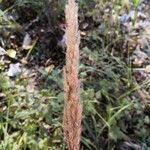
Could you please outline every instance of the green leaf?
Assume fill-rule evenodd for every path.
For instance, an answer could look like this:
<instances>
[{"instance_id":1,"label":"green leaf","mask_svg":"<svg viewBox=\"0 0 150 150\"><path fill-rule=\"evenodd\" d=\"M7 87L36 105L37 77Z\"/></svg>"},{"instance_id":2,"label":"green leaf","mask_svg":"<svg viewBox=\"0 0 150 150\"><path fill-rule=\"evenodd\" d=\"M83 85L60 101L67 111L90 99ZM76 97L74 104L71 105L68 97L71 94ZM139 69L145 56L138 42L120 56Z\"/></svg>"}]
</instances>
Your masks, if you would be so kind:
<instances>
[{"instance_id":1,"label":"green leaf","mask_svg":"<svg viewBox=\"0 0 150 150\"><path fill-rule=\"evenodd\" d=\"M22 111L17 113L14 117L14 118L18 119L22 119L23 120L28 118L32 115L36 113L36 110L28 111L30 110L22 110Z\"/></svg>"},{"instance_id":2,"label":"green leaf","mask_svg":"<svg viewBox=\"0 0 150 150\"><path fill-rule=\"evenodd\" d=\"M127 139L127 136L121 131L119 127L115 126L113 128L112 126L109 133L109 137L115 141L123 139Z\"/></svg>"},{"instance_id":3,"label":"green leaf","mask_svg":"<svg viewBox=\"0 0 150 150\"><path fill-rule=\"evenodd\" d=\"M136 7L139 5L140 0L133 0L133 4L135 8Z\"/></svg>"}]
</instances>

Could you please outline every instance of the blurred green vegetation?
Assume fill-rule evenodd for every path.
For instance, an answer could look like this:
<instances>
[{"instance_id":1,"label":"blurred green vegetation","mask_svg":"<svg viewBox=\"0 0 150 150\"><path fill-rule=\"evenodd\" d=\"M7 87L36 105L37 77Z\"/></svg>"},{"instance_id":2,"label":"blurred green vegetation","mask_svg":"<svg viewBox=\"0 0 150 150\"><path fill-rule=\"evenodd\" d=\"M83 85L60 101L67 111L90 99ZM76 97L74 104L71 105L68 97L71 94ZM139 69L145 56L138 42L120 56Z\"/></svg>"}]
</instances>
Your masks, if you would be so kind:
<instances>
[{"instance_id":1,"label":"blurred green vegetation","mask_svg":"<svg viewBox=\"0 0 150 150\"><path fill-rule=\"evenodd\" d=\"M102 0L79 0L79 21L81 33L81 57L80 72L79 76L81 81L81 99L83 106L83 116L82 127L81 150L117 150L121 149L120 143L126 141L135 143L140 146L145 150L150 149L150 130L149 126L150 122L150 117L149 104L142 103L138 91L142 89L150 90L150 80L148 80L138 83L133 76L133 70L131 62L128 58L130 52L122 45L127 42L128 34L121 28L121 24L117 18L127 9L136 11L139 4L139 0L135 0L127 4L122 0L112 1ZM44 70L37 69L37 71L44 80L36 90L30 92L28 85L29 78L23 80L20 75L16 77L15 81L7 77L5 73L6 68L1 60L0 65L0 150L65 150L65 144L63 138L62 122L63 114L63 81L61 69L57 67L50 72ZM16 32L22 35L25 31L26 26L38 17L41 22L47 24L53 31L60 21L64 20L64 15L65 1L63 0L14 0L0 0L0 32L3 37L9 36L12 32ZM138 19L136 13L133 20L134 24ZM40 48L35 46L35 49Z\"/></svg>"}]
</instances>

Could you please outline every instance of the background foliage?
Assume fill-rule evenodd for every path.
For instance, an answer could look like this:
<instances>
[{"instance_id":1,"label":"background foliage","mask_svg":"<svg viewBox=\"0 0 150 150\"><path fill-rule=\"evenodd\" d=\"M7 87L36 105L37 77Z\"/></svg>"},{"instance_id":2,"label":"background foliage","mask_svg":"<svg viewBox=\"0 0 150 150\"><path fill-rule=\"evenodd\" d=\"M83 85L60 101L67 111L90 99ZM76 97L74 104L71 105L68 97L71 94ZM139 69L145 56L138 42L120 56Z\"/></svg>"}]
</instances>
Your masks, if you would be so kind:
<instances>
[{"instance_id":1,"label":"background foliage","mask_svg":"<svg viewBox=\"0 0 150 150\"><path fill-rule=\"evenodd\" d=\"M149 37L149 23L147 22L147 11L149 8L149 2L136 0L132 1L104 1L95 0L91 1L81 0L79 3L79 21L81 33L81 62L80 67L81 91L81 98L83 105L83 128L81 146L81 150L125 150L130 149L139 150L143 149L146 150L150 149L150 113L149 109L150 91L149 68L150 62L149 58L150 54ZM64 55L65 51L65 47L62 42L64 39L64 33L63 29L65 25L64 12L64 0L54 0L45 1L36 0L32 1L26 0L1 0L0 7L0 109L0 150L61 150L65 149L62 132L63 100L63 89L62 68L64 65L65 59ZM10 64L15 64L20 62L21 70L19 73L15 67L15 74L11 69ZM9 77L8 70L13 72L14 76Z\"/></svg>"}]
</instances>

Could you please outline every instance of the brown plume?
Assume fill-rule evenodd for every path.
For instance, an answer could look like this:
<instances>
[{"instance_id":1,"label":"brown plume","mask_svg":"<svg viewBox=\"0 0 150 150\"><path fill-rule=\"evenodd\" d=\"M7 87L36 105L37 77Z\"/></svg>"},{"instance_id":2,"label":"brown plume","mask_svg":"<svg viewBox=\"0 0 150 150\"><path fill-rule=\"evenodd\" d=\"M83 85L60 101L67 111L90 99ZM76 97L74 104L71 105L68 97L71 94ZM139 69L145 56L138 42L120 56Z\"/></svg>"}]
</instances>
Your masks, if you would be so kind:
<instances>
[{"instance_id":1,"label":"brown plume","mask_svg":"<svg viewBox=\"0 0 150 150\"><path fill-rule=\"evenodd\" d=\"M68 4L66 6L65 12L67 28L66 26L66 44L67 48L66 53L66 65L64 69L64 84L65 98L64 115L64 119L63 123L64 127L64 137L67 144L69 150L79 150L80 146L81 125L82 113L82 107L80 102L80 98L79 94L80 90L80 83L78 78L79 66L79 54L80 34L78 28L78 8L77 3L73 0L68 0Z\"/></svg>"}]
</instances>

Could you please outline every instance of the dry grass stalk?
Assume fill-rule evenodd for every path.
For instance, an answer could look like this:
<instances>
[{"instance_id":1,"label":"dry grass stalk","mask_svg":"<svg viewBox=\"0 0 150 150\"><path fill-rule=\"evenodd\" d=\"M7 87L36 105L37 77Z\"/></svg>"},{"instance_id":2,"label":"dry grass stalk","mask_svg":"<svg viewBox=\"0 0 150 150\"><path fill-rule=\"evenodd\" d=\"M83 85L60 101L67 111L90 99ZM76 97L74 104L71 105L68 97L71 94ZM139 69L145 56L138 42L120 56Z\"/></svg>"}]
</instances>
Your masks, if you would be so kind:
<instances>
[{"instance_id":1,"label":"dry grass stalk","mask_svg":"<svg viewBox=\"0 0 150 150\"><path fill-rule=\"evenodd\" d=\"M79 52L80 36L78 28L78 7L75 1L76 0L68 0L68 5L67 3L65 12L67 28L66 29L66 43L67 47L66 56L66 65L64 69L64 84L65 98L64 117L63 126L64 124L64 137L67 144L69 150L79 150L81 129L82 109L80 101L79 90L80 92L80 84L78 79L79 65Z\"/></svg>"}]
</instances>

